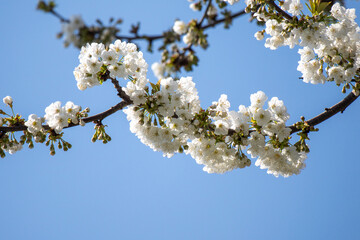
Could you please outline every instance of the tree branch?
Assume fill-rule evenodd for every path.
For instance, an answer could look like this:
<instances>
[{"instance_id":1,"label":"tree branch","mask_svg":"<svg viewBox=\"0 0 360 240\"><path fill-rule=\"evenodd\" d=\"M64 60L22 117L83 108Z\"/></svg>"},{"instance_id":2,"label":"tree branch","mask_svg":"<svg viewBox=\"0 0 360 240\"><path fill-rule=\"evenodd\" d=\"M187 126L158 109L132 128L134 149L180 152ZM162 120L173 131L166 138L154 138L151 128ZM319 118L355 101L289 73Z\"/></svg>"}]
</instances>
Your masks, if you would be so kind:
<instances>
[{"instance_id":1,"label":"tree branch","mask_svg":"<svg viewBox=\"0 0 360 240\"><path fill-rule=\"evenodd\" d=\"M107 110L103 112L89 117L83 118L81 119L86 123L87 123L95 121L102 120L120 110L121 110L131 104L133 103L131 103L124 100L124 101L121 102L113 106ZM24 131L28 128L27 127L23 125L20 126L0 127L0 135L5 134L3 133L10 132ZM70 123L69 126L63 128L70 128L75 126L79 126L79 124L76 124ZM44 130L50 130L50 127L47 125L43 125Z\"/></svg>"},{"instance_id":2,"label":"tree branch","mask_svg":"<svg viewBox=\"0 0 360 240\"><path fill-rule=\"evenodd\" d=\"M208 13L207 15L209 9L211 5L212 0L209 0L208 4L202 17L198 24L197 23L198 28L201 28L201 26L204 21L207 17Z\"/></svg>"},{"instance_id":3,"label":"tree branch","mask_svg":"<svg viewBox=\"0 0 360 240\"><path fill-rule=\"evenodd\" d=\"M270 4L268 5L274 7L276 11L284 17L289 20L291 20L294 18L291 16L280 8L281 7L277 6L273 0L271 0L266 3Z\"/></svg>"},{"instance_id":4,"label":"tree branch","mask_svg":"<svg viewBox=\"0 0 360 240\"><path fill-rule=\"evenodd\" d=\"M154 35L150 35L142 34L144 35L130 36L120 35L116 35L114 36L118 39L122 39L130 41L137 40L143 40L152 41L161 39L165 38L165 34ZM200 29L206 29L210 27L214 27L219 24L225 21L228 18L222 18L217 20L216 20L210 24L205 25ZM48 11L62 22L64 22L69 23L70 21L71 20L67 19L54 10ZM245 10L242 10L238 12L231 15L230 18L234 19L244 14L245 14ZM201 22L200 26L203 22L207 13L208 8L209 10L210 5L209 3L205 12L205 13L199 23Z\"/></svg>"},{"instance_id":5,"label":"tree branch","mask_svg":"<svg viewBox=\"0 0 360 240\"><path fill-rule=\"evenodd\" d=\"M335 115L339 112L343 113L347 107L355 101L355 100L359 97L354 94L354 92L352 92L341 101L329 108L326 108L324 112L311 119L307 121L304 121L310 126L314 126L319 124L330 118ZM301 129L298 129L294 126L292 126L288 127L292 130L290 134L295 133L301 131Z\"/></svg>"},{"instance_id":6,"label":"tree branch","mask_svg":"<svg viewBox=\"0 0 360 240\"><path fill-rule=\"evenodd\" d=\"M55 16L56 17L62 22L70 23L70 20L65 18L53 9L52 8L49 12Z\"/></svg>"},{"instance_id":7,"label":"tree branch","mask_svg":"<svg viewBox=\"0 0 360 240\"><path fill-rule=\"evenodd\" d=\"M114 78L109 77L109 78L113 84L118 93L117 95L121 98L126 102L130 104L132 104L133 103L129 96L124 92L122 88L119 84L118 80L117 80Z\"/></svg>"},{"instance_id":8,"label":"tree branch","mask_svg":"<svg viewBox=\"0 0 360 240\"><path fill-rule=\"evenodd\" d=\"M214 27L219 24L225 21L226 21L227 18L222 18L217 20L216 20L210 24L205 25L201 28L204 29L208 29L206 28ZM233 19L243 15L246 14L245 10L242 10L238 12L231 15L230 18Z\"/></svg>"}]
</instances>

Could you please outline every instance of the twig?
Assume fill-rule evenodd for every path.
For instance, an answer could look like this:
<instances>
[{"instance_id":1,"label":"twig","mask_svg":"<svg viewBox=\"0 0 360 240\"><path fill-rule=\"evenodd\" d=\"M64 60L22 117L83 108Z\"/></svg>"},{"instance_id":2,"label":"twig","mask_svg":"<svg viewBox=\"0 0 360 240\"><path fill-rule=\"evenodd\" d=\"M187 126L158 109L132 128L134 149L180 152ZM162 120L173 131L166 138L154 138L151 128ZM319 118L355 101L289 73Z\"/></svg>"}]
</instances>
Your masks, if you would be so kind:
<instances>
[{"instance_id":1,"label":"twig","mask_svg":"<svg viewBox=\"0 0 360 240\"><path fill-rule=\"evenodd\" d=\"M154 35L150 35L142 34L144 35L130 36L120 35L116 35L114 36L118 39L122 39L130 41L137 40L143 40L152 41L161 39L165 38L165 34ZM214 27L219 24L225 21L228 18L223 18L216 20L210 24L205 25L200 28L202 29L206 29L210 27ZM70 20L65 18L57 12L51 9L50 13L56 17L62 22L70 23ZM243 10L238 12L231 15L230 18L234 19L244 14L245 14L245 10ZM205 13L199 23L203 23L203 22L205 18ZM209 3L205 12L207 15L207 10L209 9L210 5Z\"/></svg>"},{"instance_id":2,"label":"twig","mask_svg":"<svg viewBox=\"0 0 360 240\"><path fill-rule=\"evenodd\" d=\"M118 39L122 39L130 41L137 40L143 40L152 41L164 38L165 37L162 33L162 35L156 35L152 36L146 35L142 35L132 36L134 37L126 36L116 35L114 36Z\"/></svg>"},{"instance_id":3,"label":"twig","mask_svg":"<svg viewBox=\"0 0 360 240\"><path fill-rule=\"evenodd\" d=\"M280 8L281 7L277 6L273 0L271 0L267 2L270 6L274 7L276 11L284 17L289 20L291 20L294 18L291 16Z\"/></svg>"},{"instance_id":4,"label":"twig","mask_svg":"<svg viewBox=\"0 0 360 240\"><path fill-rule=\"evenodd\" d=\"M120 110L121 110L131 104L131 103L124 101L121 102L113 106L109 109L103 112L89 117L83 118L82 119L85 123L94 122L92 121L102 120ZM23 125L21 126L20 126L0 127L0 136L1 134L1 133L12 132L23 131L27 129L27 127ZM75 126L79 126L79 124L76 124L70 123L69 126L63 128L70 128ZM47 125L43 125L44 130L50 130L50 127Z\"/></svg>"},{"instance_id":5,"label":"twig","mask_svg":"<svg viewBox=\"0 0 360 240\"><path fill-rule=\"evenodd\" d=\"M132 104L133 103L129 96L124 92L122 88L119 84L118 80L117 80L114 78L109 77L109 78L113 84L118 93L117 95L121 98L126 102L130 104Z\"/></svg>"},{"instance_id":6,"label":"twig","mask_svg":"<svg viewBox=\"0 0 360 240\"><path fill-rule=\"evenodd\" d=\"M208 11L211 5L212 0L209 0L208 4L203 15L201 19L197 25L198 28L201 28L201 26L204 21L207 17L208 15Z\"/></svg>"},{"instance_id":7,"label":"twig","mask_svg":"<svg viewBox=\"0 0 360 240\"><path fill-rule=\"evenodd\" d=\"M359 97L354 94L354 92L352 92L341 101L329 108L326 108L324 112L311 119L307 121L304 121L310 126L314 126L319 124L330 118L339 112L343 113L342 112ZM291 130L291 134L294 133L301 131L301 129L298 129L294 126L290 126Z\"/></svg>"},{"instance_id":8,"label":"twig","mask_svg":"<svg viewBox=\"0 0 360 240\"><path fill-rule=\"evenodd\" d=\"M62 22L70 23L70 20L65 18L61 15L52 9L50 9L52 10L48 11L56 17Z\"/></svg>"},{"instance_id":9,"label":"twig","mask_svg":"<svg viewBox=\"0 0 360 240\"><path fill-rule=\"evenodd\" d=\"M216 20L213 22L202 27L202 29L206 29L212 27L214 27L219 24L225 21L226 21L227 18L223 18ZM245 10L242 10L238 12L231 15L229 18L233 19L243 15L246 14Z\"/></svg>"}]
</instances>

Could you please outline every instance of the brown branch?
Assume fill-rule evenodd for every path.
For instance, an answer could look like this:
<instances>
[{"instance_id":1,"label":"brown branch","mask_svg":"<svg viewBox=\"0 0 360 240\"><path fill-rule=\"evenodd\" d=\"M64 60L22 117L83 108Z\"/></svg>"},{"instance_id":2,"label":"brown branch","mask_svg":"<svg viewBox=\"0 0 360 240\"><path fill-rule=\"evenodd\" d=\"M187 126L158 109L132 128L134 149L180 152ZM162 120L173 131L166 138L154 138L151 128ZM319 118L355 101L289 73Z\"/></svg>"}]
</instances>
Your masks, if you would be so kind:
<instances>
[{"instance_id":1,"label":"brown branch","mask_svg":"<svg viewBox=\"0 0 360 240\"><path fill-rule=\"evenodd\" d=\"M206 29L212 27L214 27L219 24L227 20L228 18L222 18L217 20L216 20L213 22L202 27L202 29ZM238 12L231 15L230 15L229 19L230 18L233 19L243 15L246 14L245 10L242 10Z\"/></svg>"},{"instance_id":2,"label":"brown branch","mask_svg":"<svg viewBox=\"0 0 360 240\"><path fill-rule=\"evenodd\" d=\"M117 39L121 39L130 41L137 40L143 40L152 41L160 39L163 39L165 37L163 33L162 35L152 35L154 36L146 35L139 35L131 37L132 36L127 36L115 35L115 36Z\"/></svg>"},{"instance_id":3,"label":"brown branch","mask_svg":"<svg viewBox=\"0 0 360 240\"><path fill-rule=\"evenodd\" d=\"M121 98L126 102L130 104L132 104L133 103L129 96L124 92L122 88L119 84L118 80L117 80L114 78L109 77L109 78L113 84L118 93L117 95Z\"/></svg>"},{"instance_id":4,"label":"brown branch","mask_svg":"<svg viewBox=\"0 0 360 240\"><path fill-rule=\"evenodd\" d=\"M150 35L142 34L144 35L130 36L120 35L116 35L114 36L118 39L122 39L130 41L137 40L143 40L152 41L161 39L165 38L165 34L154 35ZM217 20L216 20L210 24L204 25L206 26L201 27L201 29L206 29L210 27L214 27L219 24L225 21L228 18L222 18ZM62 22L64 22L69 23L70 21L71 20L67 19L54 10L49 11L49 13L50 13L56 17ZM245 9L241 11L236 13L230 16L231 19L233 19L245 14ZM199 21L202 23L206 17L204 13L202 20ZM209 4L206 11L205 10L206 15L208 10L210 6L210 4Z\"/></svg>"},{"instance_id":5,"label":"brown branch","mask_svg":"<svg viewBox=\"0 0 360 240\"><path fill-rule=\"evenodd\" d=\"M65 18L53 9L52 8L49 12L56 17L62 22L70 23L70 20Z\"/></svg>"},{"instance_id":6,"label":"brown branch","mask_svg":"<svg viewBox=\"0 0 360 240\"><path fill-rule=\"evenodd\" d=\"M280 8L281 7L277 6L273 0L271 0L267 2L269 6L270 6L274 7L276 11L284 17L289 20L291 20L294 18L291 16Z\"/></svg>"},{"instance_id":7,"label":"brown branch","mask_svg":"<svg viewBox=\"0 0 360 240\"><path fill-rule=\"evenodd\" d=\"M203 15L201 19L197 25L198 28L201 28L201 26L204 21L207 17L208 15L208 11L211 5L212 0L209 0L208 4Z\"/></svg>"},{"instance_id":8,"label":"brown branch","mask_svg":"<svg viewBox=\"0 0 360 240\"><path fill-rule=\"evenodd\" d=\"M354 92L352 92L341 101L329 108L326 108L324 112L311 119L307 121L304 121L310 126L314 126L319 124L330 118L335 115L339 112L343 113L347 107L355 101L355 100L359 97L354 94ZM301 131L301 129L298 129L294 126L292 126L288 127L292 130L290 134L295 133Z\"/></svg>"},{"instance_id":9,"label":"brown branch","mask_svg":"<svg viewBox=\"0 0 360 240\"><path fill-rule=\"evenodd\" d=\"M92 122L95 121L102 120L120 110L121 110L131 104L133 103L131 103L124 100L124 101L121 102L113 106L107 110L103 112L89 117L83 118L81 119L86 123ZM26 131L27 127L23 125L20 126L0 127L0 133L13 132L22 131ZM76 124L70 123L69 126L63 128L70 128L75 126L79 126L79 124ZM47 125L43 125L44 130L50 130L50 127Z\"/></svg>"}]
</instances>

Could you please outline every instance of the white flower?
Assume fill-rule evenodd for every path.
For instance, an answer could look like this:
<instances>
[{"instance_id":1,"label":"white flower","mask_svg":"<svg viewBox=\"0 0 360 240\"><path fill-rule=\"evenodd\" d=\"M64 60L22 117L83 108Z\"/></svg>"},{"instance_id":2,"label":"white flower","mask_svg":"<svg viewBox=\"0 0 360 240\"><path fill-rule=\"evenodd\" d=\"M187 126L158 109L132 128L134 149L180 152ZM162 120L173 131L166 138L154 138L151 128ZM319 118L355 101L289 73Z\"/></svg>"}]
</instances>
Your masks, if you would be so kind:
<instances>
[{"instance_id":1,"label":"white flower","mask_svg":"<svg viewBox=\"0 0 360 240\"><path fill-rule=\"evenodd\" d=\"M178 21L175 21L173 28L173 30L176 34L181 35L186 33L187 31L187 27L185 22L177 20Z\"/></svg>"},{"instance_id":2,"label":"white flower","mask_svg":"<svg viewBox=\"0 0 360 240\"><path fill-rule=\"evenodd\" d=\"M218 135L226 135L228 132L229 126L227 122L223 120L218 120L214 123L216 127L215 130L215 134Z\"/></svg>"},{"instance_id":3,"label":"white flower","mask_svg":"<svg viewBox=\"0 0 360 240\"><path fill-rule=\"evenodd\" d=\"M293 0L290 4L288 12L294 15L298 15L300 14L302 9L303 9L303 5L301 4L300 0Z\"/></svg>"},{"instance_id":4,"label":"white flower","mask_svg":"<svg viewBox=\"0 0 360 240\"><path fill-rule=\"evenodd\" d=\"M260 91L257 91L259 92L250 95L251 106L254 107L258 108L262 108L264 104L267 99L267 97L264 92Z\"/></svg>"},{"instance_id":5,"label":"white flower","mask_svg":"<svg viewBox=\"0 0 360 240\"><path fill-rule=\"evenodd\" d=\"M254 114L253 117L257 124L257 125L262 126L266 124L270 121L271 117L271 116L270 112L261 108L262 109L258 109Z\"/></svg>"},{"instance_id":6,"label":"white flower","mask_svg":"<svg viewBox=\"0 0 360 240\"><path fill-rule=\"evenodd\" d=\"M163 76L165 72L165 68L164 64L157 62L156 62L152 64L151 68L154 74L158 79L163 78Z\"/></svg>"},{"instance_id":7,"label":"white flower","mask_svg":"<svg viewBox=\"0 0 360 240\"><path fill-rule=\"evenodd\" d=\"M200 9L196 3L192 3L189 5L190 9L192 9L194 11L200 11Z\"/></svg>"},{"instance_id":8,"label":"white flower","mask_svg":"<svg viewBox=\"0 0 360 240\"><path fill-rule=\"evenodd\" d=\"M301 61L306 62L313 59L314 57L315 59L315 56L314 51L310 48L306 46L302 49L299 49L298 52L301 56Z\"/></svg>"},{"instance_id":9,"label":"white flower","mask_svg":"<svg viewBox=\"0 0 360 240\"><path fill-rule=\"evenodd\" d=\"M62 102L58 101L57 102L50 104L45 110L45 119L50 128L54 130L55 132L59 134L62 130L63 128L68 126L69 124L69 120L75 124L79 123L78 122L77 113L80 111L81 107L76 105L70 101L66 103L65 107L61 107L61 103Z\"/></svg>"},{"instance_id":10,"label":"white flower","mask_svg":"<svg viewBox=\"0 0 360 240\"><path fill-rule=\"evenodd\" d=\"M30 114L28 118L28 121L25 122L25 126L27 126L27 131L34 135L38 132L41 131L42 127L42 119L35 114Z\"/></svg>"},{"instance_id":11,"label":"white flower","mask_svg":"<svg viewBox=\"0 0 360 240\"><path fill-rule=\"evenodd\" d=\"M73 102L69 101L68 101L65 106L65 111L68 117L69 118L70 118L73 123L76 124L78 123L78 119L77 114L80 110L82 108L79 106L74 104Z\"/></svg>"},{"instance_id":12,"label":"white flower","mask_svg":"<svg viewBox=\"0 0 360 240\"><path fill-rule=\"evenodd\" d=\"M172 79L174 78L168 77L170 78L162 79L160 83L160 84L162 88L163 90L164 88L167 92L171 93L177 90L178 86L178 83L177 82Z\"/></svg>"},{"instance_id":13,"label":"white flower","mask_svg":"<svg viewBox=\"0 0 360 240\"><path fill-rule=\"evenodd\" d=\"M219 99L218 102L212 102L212 105L216 106L216 111L221 112L228 112L228 110L230 107L230 103L227 99L227 95L226 94L222 94Z\"/></svg>"},{"instance_id":14,"label":"white flower","mask_svg":"<svg viewBox=\"0 0 360 240\"><path fill-rule=\"evenodd\" d=\"M233 5L235 3L240 1L238 0L223 0L223 1L227 2L231 5Z\"/></svg>"},{"instance_id":15,"label":"white flower","mask_svg":"<svg viewBox=\"0 0 360 240\"><path fill-rule=\"evenodd\" d=\"M126 71L124 65L121 65L117 63L114 64L109 66L108 69L110 72L110 77L115 78L119 77L120 78L125 78L126 76Z\"/></svg>"},{"instance_id":16,"label":"white flower","mask_svg":"<svg viewBox=\"0 0 360 240\"><path fill-rule=\"evenodd\" d=\"M192 32L188 32L183 38L183 42L188 45L191 44L194 38Z\"/></svg>"},{"instance_id":17,"label":"white flower","mask_svg":"<svg viewBox=\"0 0 360 240\"><path fill-rule=\"evenodd\" d=\"M263 31L259 31L255 33L254 36L257 40L262 40L264 38L264 34Z\"/></svg>"},{"instance_id":18,"label":"white flower","mask_svg":"<svg viewBox=\"0 0 360 240\"><path fill-rule=\"evenodd\" d=\"M13 100L11 96L7 96L3 98L3 103L11 107L13 102Z\"/></svg>"},{"instance_id":19,"label":"white flower","mask_svg":"<svg viewBox=\"0 0 360 240\"><path fill-rule=\"evenodd\" d=\"M109 64L113 64L117 61L119 57L116 51L114 51L110 49L108 50L104 50L101 54L101 56L103 63L108 65Z\"/></svg>"},{"instance_id":20,"label":"white flower","mask_svg":"<svg viewBox=\"0 0 360 240\"><path fill-rule=\"evenodd\" d=\"M266 21L266 30L265 28L266 33L272 36L276 36L280 35L281 31L283 30L282 25L277 22L277 21L273 19L271 20Z\"/></svg>"},{"instance_id":21,"label":"white flower","mask_svg":"<svg viewBox=\"0 0 360 240\"><path fill-rule=\"evenodd\" d=\"M126 47L127 43L125 42L120 41L122 40L117 40L113 43L115 44L110 44L109 49L110 49L116 52L116 53L120 55L124 55L126 51Z\"/></svg>"}]
</instances>

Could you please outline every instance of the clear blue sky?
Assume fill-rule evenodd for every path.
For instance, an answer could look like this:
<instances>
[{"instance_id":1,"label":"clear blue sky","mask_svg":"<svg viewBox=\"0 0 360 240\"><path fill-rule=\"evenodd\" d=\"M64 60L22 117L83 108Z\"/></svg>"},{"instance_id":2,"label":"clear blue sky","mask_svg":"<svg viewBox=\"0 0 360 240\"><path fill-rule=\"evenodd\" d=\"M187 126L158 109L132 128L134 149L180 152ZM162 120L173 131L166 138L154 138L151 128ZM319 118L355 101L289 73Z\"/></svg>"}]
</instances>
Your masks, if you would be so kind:
<instances>
[{"instance_id":1,"label":"clear blue sky","mask_svg":"<svg viewBox=\"0 0 360 240\"><path fill-rule=\"evenodd\" d=\"M65 137L74 147L66 153L58 151L55 157L50 156L47 147L37 144L33 150L26 149L0 160L0 240L125 239L278 239L360 239L360 174L359 135L360 101L356 101L343 113L319 125L320 131L310 135L311 152L308 156L306 169L300 175L287 178L277 178L254 166L222 175L208 174L188 155L177 155L170 159L164 158L141 143L130 131L125 116L121 111L105 120L113 140L107 145L89 142L93 133L91 124L65 131ZM186 74L194 77L203 107L208 106L222 94L227 94L234 110L241 104L250 105L249 95L261 89L270 97L277 96L284 101L291 116L290 123L297 122L302 115L309 119L344 97L340 89L333 84L309 85L298 79L301 75L296 69L299 58L297 51L284 48L274 51L265 48L261 42L255 40L252 35L261 28L248 22L249 17L245 16L235 20L231 31L220 28L208 30L210 46L207 51L199 51L200 65L192 72ZM59 21L51 16L35 10L37 1L22 1L4 2L0 8L1 46L1 73L0 98L10 94L14 99L15 110L26 117L32 113L43 115L45 107L57 100L64 102L71 100L84 107L88 106L93 114L100 112L117 103L118 98L112 86L108 84L81 92L77 88L72 71L78 64L78 50L72 47L65 49L55 35L60 29ZM128 30L131 23L142 22L142 33L156 34L171 27L176 17L186 21L200 16L191 11L186 0L144 0L122 1L107 0L101 1L90 0L72 1L58 0L58 11L64 15L81 14L87 23L93 23L97 17L106 21L112 16L124 18L124 34ZM153 54L145 53L145 58L149 64L159 59L159 52ZM360 2L347 1L348 6L360 9ZM149 79L156 81L150 70ZM245 7L241 4L234 9Z\"/></svg>"}]
</instances>

